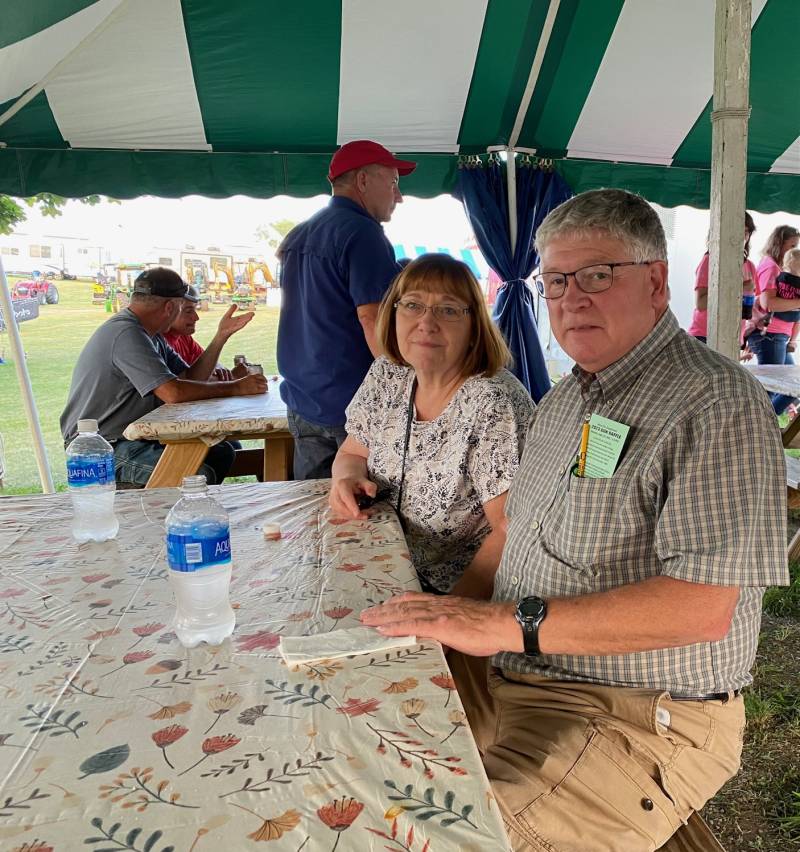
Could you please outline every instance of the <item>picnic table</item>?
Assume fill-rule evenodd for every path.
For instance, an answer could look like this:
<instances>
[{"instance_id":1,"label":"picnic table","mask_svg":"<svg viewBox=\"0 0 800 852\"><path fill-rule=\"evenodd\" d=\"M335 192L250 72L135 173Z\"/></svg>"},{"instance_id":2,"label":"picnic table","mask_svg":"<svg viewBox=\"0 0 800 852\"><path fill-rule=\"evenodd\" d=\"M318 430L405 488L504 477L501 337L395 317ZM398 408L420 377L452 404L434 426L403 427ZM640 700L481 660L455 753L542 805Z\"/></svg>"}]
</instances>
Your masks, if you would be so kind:
<instances>
[{"instance_id":1,"label":"picnic table","mask_svg":"<svg viewBox=\"0 0 800 852\"><path fill-rule=\"evenodd\" d=\"M744 367L758 380L767 391L800 398L800 365L748 365ZM800 417L795 417L782 431L782 439L784 448L800 448Z\"/></svg>"},{"instance_id":2,"label":"picnic table","mask_svg":"<svg viewBox=\"0 0 800 852\"><path fill-rule=\"evenodd\" d=\"M800 397L800 365L746 365L746 369L758 380L767 391L784 394L795 397ZM785 458L787 482L787 506L792 509L800 508L800 460L787 454ZM781 435L784 449L800 449L800 416L795 416L782 430ZM787 550L788 560L794 561L800 558L800 530L798 530L789 543Z\"/></svg>"},{"instance_id":3,"label":"picnic table","mask_svg":"<svg viewBox=\"0 0 800 852\"><path fill-rule=\"evenodd\" d=\"M264 439L263 464L263 478L267 481L285 481L291 478L293 449L293 440L288 430L286 407L279 393L280 378L269 379L267 394L213 399L191 402L162 405L130 424L124 431L124 437L130 440L156 440L165 445L165 449L145 488L174 487L181 485L184 476L195 474L204 461L210 447L226 439ZM237 451L237 456L258 451L245 451Z\"/></svg>"},{"instance_id":4,"label":"picnic table","mask_svg":"<svg viewBox=\"0 0 800 852\"><path fill-rule=\"evenodd\" d=\"M386 509L365 522L330 520L326 507L327 482L241 484L211 489L230 513L233 560L231 598L238 620L233 636L218 647L182 648L171 628L174 610L164 552L164 519L180 492L164 489L116 494L120 530L116 541L78 545L69 536L70 506L67 494L0 498L0 681L4 706L1 748L0 848L53 849L207 850L263 848L311 852L384 850L508 850L503 826L440 645L431 641L379 653L311 663L289 670L277 653L280 636L319 634L357 625L360 609L418 585L395 514ZM277 542L263 539L264 523L278 523L282 536Z\"/></svg>"}]
</instances>

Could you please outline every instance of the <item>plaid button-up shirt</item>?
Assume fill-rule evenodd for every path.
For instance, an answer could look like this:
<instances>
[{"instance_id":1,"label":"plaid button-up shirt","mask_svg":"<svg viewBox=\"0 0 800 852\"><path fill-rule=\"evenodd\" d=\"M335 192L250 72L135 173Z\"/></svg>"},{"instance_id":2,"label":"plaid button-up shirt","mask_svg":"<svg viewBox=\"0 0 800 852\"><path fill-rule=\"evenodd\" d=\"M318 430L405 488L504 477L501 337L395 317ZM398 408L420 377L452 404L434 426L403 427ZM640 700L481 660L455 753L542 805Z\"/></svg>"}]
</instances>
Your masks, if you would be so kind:
<instances>
[{"instance_id":1,"label":"plaid button-up shirt","mask_svg":"<svg viewBox=\"0 0 800 852\"><path fill-rule=\"evenodd\" d=\"M763 388L742 368L686 335L668 309L649 335L621 359L592 377L577 368L550 391L534 412L520 469L512 485L506 509L509 519L508 538L495 583L494 600L517 600L529 594L546 598L585 595L660 576L698 583L741 587L730 630L721 641L660 650L608 656L498 654L493 663L503 669L561 679L664 690L687 696L737 689L749 683L758 638L763 587L787 583L785 467L777 421ZM572 474L584 419L593 412L631 427L618 467L611 478L580 478Z\"/></svg>"}]
</instances>

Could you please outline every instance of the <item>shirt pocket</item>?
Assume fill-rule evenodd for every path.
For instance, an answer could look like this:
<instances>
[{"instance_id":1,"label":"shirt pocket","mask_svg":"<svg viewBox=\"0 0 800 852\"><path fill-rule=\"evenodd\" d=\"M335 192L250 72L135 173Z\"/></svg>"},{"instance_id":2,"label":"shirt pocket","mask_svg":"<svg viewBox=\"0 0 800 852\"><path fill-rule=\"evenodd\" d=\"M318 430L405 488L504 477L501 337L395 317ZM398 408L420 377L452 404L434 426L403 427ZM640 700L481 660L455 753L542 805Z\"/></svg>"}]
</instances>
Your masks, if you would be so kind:
<instances>
[{"instance_id":1,"label":"shirt pocket","mask_svg":"<svg viewBox=\"0 0 800 852\"><path fill-rule=\"evenodd\" d=\"M647 523L637 478L624 470L618 470L612 477L604 478L579 477L573 474L565 476L559 496L548 511L542 525L542 537L544 545L558 560L592 576L597 576L607 564L616 562L643 547L643 538L652 537L653 524Z\"/></svg>"}]
</instances>

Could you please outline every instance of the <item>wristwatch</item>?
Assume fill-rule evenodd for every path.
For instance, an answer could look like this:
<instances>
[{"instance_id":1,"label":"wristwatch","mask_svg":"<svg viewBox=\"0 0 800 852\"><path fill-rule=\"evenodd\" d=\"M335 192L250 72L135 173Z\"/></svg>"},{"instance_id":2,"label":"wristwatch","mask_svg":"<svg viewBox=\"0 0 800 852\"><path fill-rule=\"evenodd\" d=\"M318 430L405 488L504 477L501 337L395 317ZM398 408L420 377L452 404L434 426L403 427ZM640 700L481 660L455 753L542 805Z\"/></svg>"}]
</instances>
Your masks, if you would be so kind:
<instances>
[{"instance_id":1,"label":"wristwatch","mask_svg":"<svg viewBox=\"0 0 800 852\"><path fill-rule=\"evenodd\" d=\"M527 656L537 656L541 653L538 640L538 630L547 613L547 604L545 600L536 596L528 596L518 602L515 613L515 618L522 628L524 644L524 651Z\"/></svg>"}]
</instances>

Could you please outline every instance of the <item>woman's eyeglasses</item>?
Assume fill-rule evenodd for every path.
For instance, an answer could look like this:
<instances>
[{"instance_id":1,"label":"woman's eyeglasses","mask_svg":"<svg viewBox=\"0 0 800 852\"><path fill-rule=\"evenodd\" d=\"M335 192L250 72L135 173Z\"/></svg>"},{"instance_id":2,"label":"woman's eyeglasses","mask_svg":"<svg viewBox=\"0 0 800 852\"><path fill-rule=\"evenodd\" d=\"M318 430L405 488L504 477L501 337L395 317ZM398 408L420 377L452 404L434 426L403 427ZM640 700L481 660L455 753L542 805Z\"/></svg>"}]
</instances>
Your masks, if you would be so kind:
<instances>
[{"instance_id":1,"label":"woman's eyeglasses","mask_svg":"<svg viewBox=\"0 0 800 852\"><path fill-rule=\"evenodd\" d=\"M458 307L453 305L443 304L428 306L422 303L413 301L401 301L394 302L393 307L400 313L409 318L421 318L429 309L437 320L448 322L458 322L464 316L470 313L471 309L467 307Z\"/></svg>"}]
</instances>

